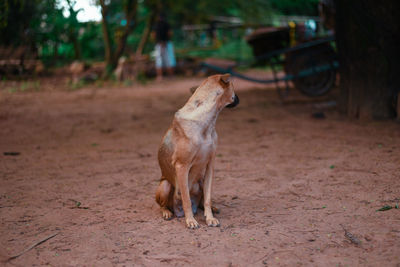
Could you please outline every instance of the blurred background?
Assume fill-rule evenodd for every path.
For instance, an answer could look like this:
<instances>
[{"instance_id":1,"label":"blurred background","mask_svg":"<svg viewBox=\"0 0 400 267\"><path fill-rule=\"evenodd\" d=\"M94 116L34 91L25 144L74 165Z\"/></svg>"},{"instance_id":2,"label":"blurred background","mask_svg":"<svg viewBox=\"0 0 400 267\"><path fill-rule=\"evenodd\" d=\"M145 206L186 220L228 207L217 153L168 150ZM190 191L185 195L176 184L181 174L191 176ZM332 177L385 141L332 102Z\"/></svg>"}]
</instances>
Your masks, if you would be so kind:
<instances>
[{"instance_id":1,"label":"blurred background","mask_svg":"<svg viewBox=\"0 0 400 267\"><path fill-rule=\"evenodd\" d=\"M156 76L154 30L160 15L164 16L170 25L170 34L177 62L174 71L174 75L205 76L213 73L245 71L251 68L273 71L269 76L252 75L235 76L259 83L282 82L280 96L284 99L289 87L295 87L307 96L319 96L325 94L340 81L341 91L340 104L342 111L354 117L369 117L384 118L397 116L399 84L397 72L399 61L398 42L395 37L399 30L396 21L395 10L399 10L398 3L392 0L379 5L372 1L357 1L350 3L340 0L259 0L249 1L243 0L199 1L179 0L175 1L145 0L3 0L0 4L0 72L2 83L1 88L8 88L6 81L34 80L30 85L22 86L24 90L38 90L44 87L43 78L55 78L59 84L63 76L67 87L74 89L93 83L100 85L107 81L122 81L126 86L138 82L145 83Z\"/></svg>"},{"instance_id":2,"label":"blurred background","mask_svg":"<svg viewBox=\"0 0 400 267\"><path fill-rule=\"evenodd\" d=\"M82 0L36 0L32 1L18 0L6 0L1 3L0 33L1 59L25 59L21 66L1 66L1 75L26 74L30 72L41 72L48 68L64 66L78 60L90 65L105 61L114 70L121 55L132 61L146 55L150 61L154 47L154 38L151 38L151 33L158 16L161 12L165 14L173 32L172 37L178 60L212 57L236 60L244 60L253 57L251 48L244 38L256 29L265 26L288 26L288 22L292 21L303 25L310 20L314 22L312 31L316 31L315 23L319 23L318 10L318 0L297 1L289 0L253 1L249 3L243 0L227 1L164 1L150 0L128 1L124 0L106 1ZM30 60L36 60L35 66ZM106 53L111 53L108 59Z\"/></svg>"}]
</instances>

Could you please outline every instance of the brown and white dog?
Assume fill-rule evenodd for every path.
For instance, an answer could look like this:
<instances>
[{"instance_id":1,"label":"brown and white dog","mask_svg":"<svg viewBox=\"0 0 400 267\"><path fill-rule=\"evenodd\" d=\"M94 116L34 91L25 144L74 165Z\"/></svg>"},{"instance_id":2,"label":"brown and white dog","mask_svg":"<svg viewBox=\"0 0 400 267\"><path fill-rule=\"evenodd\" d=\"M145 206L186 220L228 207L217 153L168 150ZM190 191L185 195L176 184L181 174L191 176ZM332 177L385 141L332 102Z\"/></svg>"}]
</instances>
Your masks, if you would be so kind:
<instances>
[{"instance_id":1,"label":"brown and white dog","mask_svg":"<svg viewBox=\"0 0 400 267\"><path fill-rule=\"evenodd\" d=\"M234 92L232 83L229 74L209 76L195 91L186 104L176 112L172 123L165 135L159 148L158 157L162 175L156 194L156 201L160 205L163 219L172 219L173 213L178 217L185 215L187 228L197 228L200 227L193 214L197 213L197 208L203 206L207 226L219 226L219 222L213 215L211 203L211 186L214 173L214 163L217 144L217 134L215 130L215 124L220 111L225 107L234 107L239 103L239 99Z\"/></svg>"}]
</instances>

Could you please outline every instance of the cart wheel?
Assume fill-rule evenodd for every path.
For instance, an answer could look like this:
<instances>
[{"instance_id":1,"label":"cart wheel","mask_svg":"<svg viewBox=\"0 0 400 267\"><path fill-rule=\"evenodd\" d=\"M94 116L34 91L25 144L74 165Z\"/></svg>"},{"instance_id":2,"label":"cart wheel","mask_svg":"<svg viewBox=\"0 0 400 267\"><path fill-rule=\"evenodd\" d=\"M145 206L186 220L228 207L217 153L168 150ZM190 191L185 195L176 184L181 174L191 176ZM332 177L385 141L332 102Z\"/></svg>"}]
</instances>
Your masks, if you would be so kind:
<instances>
[{"instance_id":1,"label":"cart wheel","mask_svg":"<svg viewBox=\"0 0 400 267\"><path fill-rule=\"evenodd\" d=\"M312 71L314 68L322 66L328 66L332 64L336 54L330 46L324 46L320 48L315 48L312 50L301 50L295 53L289 54L287 65L285 69L287 73L296 76L305 71ZM312 97L321 96L329 92L335 82L336 76L336 71L333 67L325 71L314 73L311 72L309 76L294 78L293 81L294 86L306 95Z\"/></svg>"}]
</instances>

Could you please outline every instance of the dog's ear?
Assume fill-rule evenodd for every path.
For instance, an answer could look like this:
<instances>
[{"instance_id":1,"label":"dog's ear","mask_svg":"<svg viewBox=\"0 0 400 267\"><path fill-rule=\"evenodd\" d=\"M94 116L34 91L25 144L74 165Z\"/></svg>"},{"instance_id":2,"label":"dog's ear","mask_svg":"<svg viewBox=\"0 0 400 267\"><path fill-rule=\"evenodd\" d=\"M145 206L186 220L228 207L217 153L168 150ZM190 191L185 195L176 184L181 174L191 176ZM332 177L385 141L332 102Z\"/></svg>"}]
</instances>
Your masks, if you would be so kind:
<instances>
[{"instance_id":1,"label":"dog's ear","mask_svg":"<svg viewBox=\"0 0 400 267\"><path fill-rule=\"evenodd\" d=\"M220 76L220 80L225 84L229 84L229 83L231 80L231 75L228 73Z\"/></svg>"}]
</instances>

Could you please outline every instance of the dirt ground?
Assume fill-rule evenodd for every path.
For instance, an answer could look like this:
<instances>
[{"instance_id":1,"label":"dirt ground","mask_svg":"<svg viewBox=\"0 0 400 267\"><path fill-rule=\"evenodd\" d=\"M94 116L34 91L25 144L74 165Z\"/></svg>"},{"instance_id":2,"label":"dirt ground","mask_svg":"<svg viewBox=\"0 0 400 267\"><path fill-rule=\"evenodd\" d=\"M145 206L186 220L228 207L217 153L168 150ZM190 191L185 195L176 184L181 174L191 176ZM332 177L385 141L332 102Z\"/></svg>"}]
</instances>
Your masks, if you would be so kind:
<instances>
[{"instance_id":1,"label":"dirt ground","mask_svg":"<svg viewBox=\"0 0 400 267\"><path fill-rule=\"evenodd\" d=\"M184 219L163 220L154 197L160 174L157 159L158 146L176 111L184 104L190 95L189 88L200 83L202 78L177 78L166 82L115 88L85 88L73 91L51 90L24 93L0 90L0 252L4 266L329 266L400 266L400 209L395 208L400 202L400 123L392 121L361 122L344 118L333 108L323 110L325 118L315 118L310 115L321 110L317 102L309 102L293 93L292 100L282 104L273 90L238 80L235 86L241 102L237 108L223 111L217 122L219 142L213 191L214 204L221 210L216 216L222 224L219 228L207 228L203 214L195 215L201 226L198 230L185 229ZM384 211L376 211L386 205L394 208ZM4 262L7 258L22 253L18 258Z\"/></svg>"}]
</instances>

